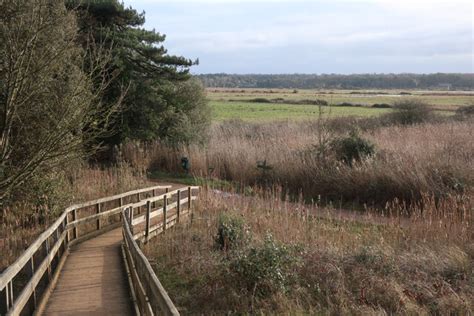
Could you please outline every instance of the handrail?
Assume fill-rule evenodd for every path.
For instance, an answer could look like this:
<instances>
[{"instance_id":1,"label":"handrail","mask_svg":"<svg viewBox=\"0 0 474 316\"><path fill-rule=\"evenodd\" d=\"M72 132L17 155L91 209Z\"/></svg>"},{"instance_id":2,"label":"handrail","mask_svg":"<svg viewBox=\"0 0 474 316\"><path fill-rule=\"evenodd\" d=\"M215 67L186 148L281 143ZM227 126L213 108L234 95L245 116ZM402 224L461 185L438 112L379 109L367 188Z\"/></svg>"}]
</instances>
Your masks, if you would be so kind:
<instances>
[{"instance_id":1,"label":"handrail","mask_svg":"<svg viewBox=\"0 0 474 316\"><path fill-rule=\"evenodd\" d=\"M143 315L155 315L158 313L166 315L178 315L180 314L154 272L148 260L139 247L137 240L146 242L153 236L155 236L164 231L168 228L179 222L180 217L190 213L192 205L192 201L198 198L192 195L192 189L199 189L199 187L187 187L187 197L181 198L182 189L166 193L157 197L150 198L145 200L147 208L145 216L133 217L133 211L135 207L143 206L142 202L124 207L122 215L123 220L122 225L122 231L124 239L122 250L129 275L129 279L132 295L134 296L135 308ZM163 199L163 206L152 212L152 203ZM133 231L135 226L145 223L144 229L136 235ZM163 216L161 222L152 226L151 221L159 216ZM168 199L171 199L176 196L176 202L168 204ZM170 213L172 209L176 209L175 215ZM185 210L180 206L187 205Z\"/></svg>"},{"instance_id":2,"label":"handrail","mask_svg":"<svg viewBox=\"0 0 474 316\"><path fill-rule=\"evenodd\" d=\"M100 219L112 216L120 213L123 208L119 208L123 203L123 199L136 196L139 202L130 205L141 205L140 200L140 193L152 192L154 196L156 190L163 189L168 190L172 186L154 186L146 188L135 190L111 196L73 205L67 208L50 227L39 236L25 251L21 256L0 275L0 292L4 292L4 297L0 299L0 314L5 313L9 315L17 315L23 311L29 301L32 301L33 307L29 310L34 310L37 305L37 287L47 270L48 273L49 287L51 283L53 270L52 264L57 256L56 264L59 265L59 261L63 260L67 252L70 243L73 239L77 239L77 227L81 225L94 220L98 220L97 231L103 230L100 226ZM15 299L14 290L16 290L14 284L15 279L23 270L27 270L29 279L28 283L21 288L19 295ZM77 218L78 210L97 205L97 214L92 215L81 219ZM101 211L101 204L112 201L118 201L119 207L109 210ZM35 257L42 249L45 254L39 266L35 266ZM72 237L68 236L71 229L73 232ZM69 221L69 215L72 215L72 221Z\"/></svg>"}]
</instances>

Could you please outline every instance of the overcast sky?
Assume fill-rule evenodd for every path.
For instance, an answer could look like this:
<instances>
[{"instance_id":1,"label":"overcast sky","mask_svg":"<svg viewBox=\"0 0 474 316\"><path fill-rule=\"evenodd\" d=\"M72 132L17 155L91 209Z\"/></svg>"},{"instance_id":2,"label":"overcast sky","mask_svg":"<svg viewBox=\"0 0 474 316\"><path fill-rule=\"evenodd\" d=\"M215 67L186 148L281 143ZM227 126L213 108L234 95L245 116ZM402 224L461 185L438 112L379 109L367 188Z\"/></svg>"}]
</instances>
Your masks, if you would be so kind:
<instances>
[{"instance_id":1,"label":"overcast sky","mask_svg":"<svg viewBox=\"0 0 474 316\"><path fill-rule=\"evenodd\" d=\"M416 73L457 72L472 73L474 60L473 18L474 12L473 2L468 0L425 1L421 0L281 0L128 0L124 3L146 13L146 28L156 30L167 35L165 46L170 53L200 60L200 65L192 68L192 73L394 73L409 72Z\"/></svg>"}]
</instances>

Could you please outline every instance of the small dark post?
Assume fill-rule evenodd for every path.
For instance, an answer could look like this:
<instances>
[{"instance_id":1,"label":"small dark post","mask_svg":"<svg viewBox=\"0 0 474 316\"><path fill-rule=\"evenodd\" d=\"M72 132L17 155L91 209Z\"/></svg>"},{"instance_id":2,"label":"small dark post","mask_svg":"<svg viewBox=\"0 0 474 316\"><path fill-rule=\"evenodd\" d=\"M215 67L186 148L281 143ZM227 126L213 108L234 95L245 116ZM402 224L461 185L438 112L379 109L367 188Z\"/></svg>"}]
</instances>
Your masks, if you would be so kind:
<instances>
[{"instance_id":1,"label":"small dark post","mask_svg":"<svg viewBox=\"0 0 474 316\"><path fill-rule=\"evenodd\" d=\"M180 195L181 191L179 190L177 190L177 217L176 222L179 223L180 219L181 201L181 197L180 199L181 193Z\"/></svg>"},{"instance_id":2,"label":"small dark post","mask_svg":"<svg viewBox=\"0 0 474 316\"><path fill-rule=\"evenodd\" d=\"M96 214L100 214L101 210L101 206L100 203L97 203L96 208ZM97 221L97 230L100 230L101 228L100 218L98 218Z\"/></svg>"},{"instance_id":3,"label":"small dark post","mask_svg":"<svg viewBox=\"0 0 474 316\"><path fill-rule=\"evenodd\" d=\"M166 229L167 219L167 195L164 195L163 202L163 233Z\"/></svg>"},{"instance_id":4,"label":"small dark post","mask_svg":"<svg viewBox=\"0 0 474 316\"><path fill-rule=\"evenodd\" d=\"M78 235L77 226L74 226L73 231L73 239L77 239ZM72 220L73 222L76 221L77 217L77 211L75 208L72 212Z\"/></svg>"},{"instance_id":5,"label":"small dark post","mask_svg":"<svg viewBox=\"0 0 474 316\"><path fill-rule=\"evenodd\" d=\"M190 187L188 187L188 209L190 212L192 205L192 188Z\"/></svg>"},{"instance_id":6,"label":"small dark post","mask_svg":"<svg viewBox=\"0 0 474 316\"><path fill-rule=\"evenodd\" d=\"M155 197L156 196L156 192L154 188L152 191L152 197ZM157 208L156 207L156 201L153 201L152 206L153 209Z\"/></svg>"},{"instance_id":7,"label":"small dark post","mask_svg":"<svg viewBox=\"0 0 474 316\"><path fill-rule=\"evenodd\" d=\"M141 201L140 197L140 193L137 193L137 203ZM140 214L141 212L141 207L138 207L138 209L137 213Z\"/></svg>"},{"instance_id":8,"label":"small dark post","mask_svg":"<svg viewBox=\"0 0 474 316\"><path fill-rule=\"evenodd\" d=\"M123 199L121 196L118 200L119 204L119 207L122 207L123 205ZM120 219L118 220L122 221L122 218L123 208L122 211L120 214Z\"/></svg>"},{"instance_id":9,"label":"small dark post","mask_svg":"<svg viewBox=\"0 0 474 316\"><path fill-rule=\"evenodd\" d=\"M193 215L194 217L192 210L191 211L192 205L192 190L190 186L188 188L188 212L190 213L191 223L193 220Z\"/></svg>"},{"instance_id":10,"label":"small dark post","mask_svg":"<svg viewBox=\"0 0 474 316\"><path fill-rule=\"evenodd\" d=\"M145 242L148 242L150 227L150 220L151 206L151 202L149 201L147 201L146 219L145 239Z\"/></svg>"},{"instance_id":11,"label":"small dark post","mask_svg":"<svg viewBox=\"0 0 474 316\"><path fill-rule=\"evenodd\" d=\"M64 245L66 249L66 246L69 242L70 238L69 233L69 229L67 228L69 221L69 214L66 214L65 218L64 227L63 227L66 232L65 241L65 245Z\"/></svg>"}]
</instances>

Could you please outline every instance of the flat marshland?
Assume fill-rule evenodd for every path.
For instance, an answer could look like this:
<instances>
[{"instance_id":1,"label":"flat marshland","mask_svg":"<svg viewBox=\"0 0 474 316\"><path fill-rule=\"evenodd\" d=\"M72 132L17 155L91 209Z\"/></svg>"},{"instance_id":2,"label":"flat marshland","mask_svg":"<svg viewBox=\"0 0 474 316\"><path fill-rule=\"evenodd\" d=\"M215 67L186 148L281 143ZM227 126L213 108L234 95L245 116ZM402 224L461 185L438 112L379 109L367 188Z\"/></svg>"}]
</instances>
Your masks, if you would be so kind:
<instances>
[{"instance_id":1,"label":"flat marshland","mask_svg":"<svg viewBox=\"0 0 474 316\"><path fill-rule=\"evenodd\" d=\"M415 99L429 104L432 108L440 113L447 115L453 114L457 108L471 103L474 98L474 93L467 91L420 91L388 90L319 90L297 89L292 90L286 89L243 89L207 88L208 96L215 120L220 121L231 119L240 119L248 121L269 121L293 119L300 120L304 119L317 118L319 114L316 102L321 101L325 102L332 108L324 107L324 112L332 117L351 116L363 116L368 117L381 115L390 112L390 106L399 101L409 99Z\"/></svg>"}]
</instances>

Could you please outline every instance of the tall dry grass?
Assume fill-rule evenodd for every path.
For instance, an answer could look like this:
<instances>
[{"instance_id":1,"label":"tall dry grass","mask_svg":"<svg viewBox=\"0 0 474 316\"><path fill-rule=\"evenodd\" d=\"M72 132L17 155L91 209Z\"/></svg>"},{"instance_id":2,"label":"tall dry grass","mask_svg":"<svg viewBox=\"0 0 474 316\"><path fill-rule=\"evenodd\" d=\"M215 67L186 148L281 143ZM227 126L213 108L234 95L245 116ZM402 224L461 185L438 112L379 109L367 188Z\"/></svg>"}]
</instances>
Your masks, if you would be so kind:
<instances>
[{"instance_id":1,"label":"tall dry grass","mask_svg":"<svg viewBox=\"0 0 474 316\"><path fill-rule=\"evenodd\" d=\"M413 207L410 220L402 215L406 208L396 203L390 205L391 218L381 218L377 210L370 210L356 218L346 212L335 215L334 210L280 200L280 196L263 198L224 194L213 191L205 191L198 200L192 222L179 225L146 245L145 250L160 280L179 309L185 314L194 315L249 314L322 314L339 315L343 314L366 315L406 314L468 315L474 306L474 246L472 202L450 196L441 204L424 195L424 209ZM299 263L290 272L292 276L288 287L260 297L243 285L239 276L229 266L229 262L248 248L258 246L269 232L277 241L289 246L299 245L295 258ZM218 233L219 215L224 213L242 218L253 241L234 250L223 251L216 248L215 237ZM268 261L259 262L264 266Z\"/></svg>"},{"instance_id":2,"label":"tall dry grass","mask_svg":"<svg viewBox=\"0 0 474 316\"><path fill-rule=\"evenodd\" d=\"M144 145L130 143L123 146L121 153L124 159L142 170L181 171L180 158L184 156L190 158L192 174L199 176L226 179L249 185L280 185L295 195L302 193L307 200L322 198L328 202L348 202L357 204L382 205L396 198L408 202L420 201L424 192L439 198L449 194L460 194L471 195L474 182L474 136L473 121L429 123L412 126L391 126L367 130L361 135L375 144L376 155L351 165L336 161L330 150L322 153L317 149L328 145L332 140L343 135L344 124L334 128L330 122L284 122L255 124L232 121L213 126L210 140L206 147L193 146L171 149L159 143ZM348 132L352 125L345 125ZM264 163L265 167L259 168Z\"/></svg>"},{"instance_id":3,"label":"tall dry grass","mask_svg":"<svg viewBox=\"0 0 474 316\"><path fill-rule=\"evenodd\" d=\"M0 210L0 272L14 261L30 244L40 234L47 228L66 207L74 203L95 199L143 187L150 184L145 175L125 164L120 164L115 167L104 169L90 167L85 164L65 172L58 189L61 190L53 197L49 197L36 201L21 201Z\"/></svg>"}]
</instances>

